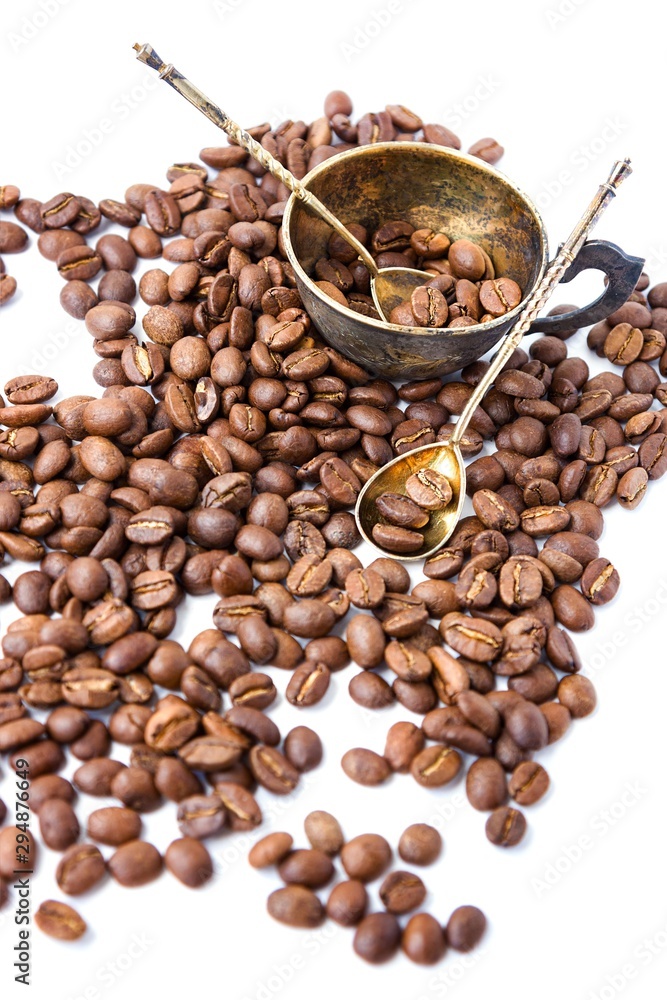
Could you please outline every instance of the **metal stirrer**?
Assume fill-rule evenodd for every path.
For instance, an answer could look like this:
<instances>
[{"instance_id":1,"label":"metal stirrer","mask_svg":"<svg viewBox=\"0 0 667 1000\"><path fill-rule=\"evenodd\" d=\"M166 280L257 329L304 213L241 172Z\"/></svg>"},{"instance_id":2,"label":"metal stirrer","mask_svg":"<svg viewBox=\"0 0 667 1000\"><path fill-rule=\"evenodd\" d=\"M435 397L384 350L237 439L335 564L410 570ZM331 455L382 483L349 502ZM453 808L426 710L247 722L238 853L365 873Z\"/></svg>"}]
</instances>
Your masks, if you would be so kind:
<instances>
[{"instance_id":1,"label":"metal stirrer","mask_svg":"<svg viewBox=\"0 0 667 1000\"><path fill-rule=\"evenodd\" d=\"M460 448L461 439L482 399L516 348L585 242L588 235L616 193L621 184L632 172L629 158L615 163L607 179L600 187L584 213L549 265L543 277L530 296L517 321L507 335L485 374L472 393L449 441L423 446L396 458L384 466L367 481L359 495L355 512L358 528L365 539L376 546L372 536L373 525L381 522L375 501L384 492L404 492L405 483L410 475L424 469L434 469L442 473L450 482L453 492L452 499L445 509L432 512L429 524L424 531L424 544L418 551L406 555L392 552L392 557L406 559L426 558L443 546L451 535L459 519L465 496L465 467Z\"/></svg>"},{"instance_id":2,"label":"metal stirrer","mask_svg":"<svg viewBox=\"0 0 667 1000\"><path fill-rule=\"evenodd\" d=\"M377 263L364 245L341 223L339 219L282 164L188 80L171 64L165 64L149 44L133 45L139 60L158 72L159 76L244 149L311 210L320 217L344 239L357 253L371 274L371 290L375 305L381 317L388 322L392 309L401 302L410 299L413 289L429 282L434 275L413 268L397 267L378 269Z\"/></svg>"}]
</instances>

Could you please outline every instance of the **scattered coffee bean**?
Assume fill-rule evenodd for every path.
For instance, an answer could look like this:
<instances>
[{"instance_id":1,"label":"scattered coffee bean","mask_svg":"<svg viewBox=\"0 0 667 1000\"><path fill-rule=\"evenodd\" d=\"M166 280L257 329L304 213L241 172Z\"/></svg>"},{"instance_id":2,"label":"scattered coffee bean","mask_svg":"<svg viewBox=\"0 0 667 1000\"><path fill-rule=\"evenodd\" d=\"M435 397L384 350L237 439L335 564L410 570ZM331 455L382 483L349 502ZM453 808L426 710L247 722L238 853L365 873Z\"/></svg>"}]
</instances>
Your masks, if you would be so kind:
<instances>
[{"instance_id":1,"label":"scattered coffee bean","mask_svg":"<svg viewBox=\"0 0 667 1000\"><path fill-rule=\"evenodd\" d=\"M85 934L87 927L86 923L74 909L65 903L53 900L48 900L41 903L35 914L35 922L39 929L49 936L64 941L70 941L77 940Z\"/></svg>"}]
</instances>

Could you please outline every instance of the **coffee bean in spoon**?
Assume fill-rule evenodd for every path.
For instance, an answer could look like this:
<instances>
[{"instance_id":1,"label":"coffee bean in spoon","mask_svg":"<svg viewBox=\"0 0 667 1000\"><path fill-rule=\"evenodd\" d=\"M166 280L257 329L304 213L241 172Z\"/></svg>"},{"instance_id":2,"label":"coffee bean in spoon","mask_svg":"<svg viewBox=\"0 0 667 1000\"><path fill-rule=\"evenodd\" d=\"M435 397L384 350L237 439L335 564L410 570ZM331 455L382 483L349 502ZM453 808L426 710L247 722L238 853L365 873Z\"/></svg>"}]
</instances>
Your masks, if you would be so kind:
<instances>
[{"instance_id":1,"label":"coffee bean in spoon","mask_svg":"<svg viewBox=\"0 0 667 1000\"><path fill-rule=\"evenodd\" d=\"M441 473L435 470L427 469L422 469L408 477L405 485L406 493L411 500L420 507L426 510L443 510L452 499L453 492L449 480Z\"/></svg>"},{"instance_id":2,"label":"coffee bean in spoon","mask_svg":"<svg viewBox=\"0 0 667 1000\"><path fill-rule=\"evenodd\" d=\"M403 528L416 529L424 527L429 521L428 513L407 496L391 492L387 492L380 495L376 501L377 508L385 519L392 524Z\"/></svg>"},{"instance_id":3,"label":"coffee bean in spoon","mask_svg":"<svg viewBox=\"0 0 667 1000\"><path fill-rule=\"evenodd\" d=\"M419 532L393 525L376 523L372 529L372 537L379 547L398 554L408 554L417 552L424 545L424 537Z\"/></svg>"}]
</instances>

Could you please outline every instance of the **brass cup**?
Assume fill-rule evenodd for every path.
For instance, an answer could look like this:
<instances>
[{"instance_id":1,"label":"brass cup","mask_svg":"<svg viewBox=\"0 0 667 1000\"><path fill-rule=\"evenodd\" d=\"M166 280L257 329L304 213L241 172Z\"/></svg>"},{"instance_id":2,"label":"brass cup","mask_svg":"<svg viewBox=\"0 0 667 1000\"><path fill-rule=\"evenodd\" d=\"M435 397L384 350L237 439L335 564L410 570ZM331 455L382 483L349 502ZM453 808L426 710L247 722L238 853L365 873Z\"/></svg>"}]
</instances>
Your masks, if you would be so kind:
<instances>
[{"instance_id":1,"label":"brass cup","mask_svg":"<svg viewBox=\"0 0 667 1000\"><path fill-rule=\"evenodd\" d=\"M370 232L383 222L395 219L406 220L416 227L445 232L453 240L465 237L479 244L493 260L497 275L512 277L524 291L524 299L516 308L491 322L458 329L410 328L365 317L325 296L313 279L316 260L328 256L327 244L332 230L292 194L287 204L282 228L285 251L295 272L297 286L307 310L320 333L329 344L376 375L397 379L432 378L453 372L484 355L502 338L520 313L526 299L545 271L549 256L545 226L533 202L500 172L478 159L448 148L413 141L367 145L332 156L309 173L302 181L344 224L362 223ZM587 243L567 276L592 265L607 271L609 283L606 293L591 306L563 316L540 320L531 329L551 332L596 322L626 301L641 271L641 263L601 240Z\"/></svg>"}]
</instances>

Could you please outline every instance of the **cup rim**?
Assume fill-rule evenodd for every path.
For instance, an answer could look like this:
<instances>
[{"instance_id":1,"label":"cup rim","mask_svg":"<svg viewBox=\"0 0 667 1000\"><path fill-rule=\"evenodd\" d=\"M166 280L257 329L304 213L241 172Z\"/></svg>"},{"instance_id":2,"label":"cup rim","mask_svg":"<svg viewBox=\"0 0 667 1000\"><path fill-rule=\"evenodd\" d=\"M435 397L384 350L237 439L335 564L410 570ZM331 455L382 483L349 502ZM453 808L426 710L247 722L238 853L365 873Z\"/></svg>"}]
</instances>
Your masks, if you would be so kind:
<instances>
[{"instance_id":1,"label":"cup rim","mask_svg":"<svg viewBox=\"0 0 667 1000\"><path fill-rule=\"evenodd\" d=\"M455 328L414 327L395 324L363 315L325 295L303 268L293 247L290 229L294 207L299 200L293 192L287 202L282 222L283 240L288 259L298 277L324 306L338 313L343 320L356 319L368 324L379 333L431 337L446 334L450 336L469 336L480 331L496 330L508 323L514 321L522 311L533 289L543 276L548 263L548 241L546 227L537 207L531 197L502 172L479 158L452 148L430 143L403 142L385 142L361 146L338 153L319 164L305 175L301 182L306 189L321 174L326 172L333 161L339 163L356 157L371 150L386 150L406 152L413 150L420 153L426 151L442 154L447 158L467 163L499 180L521 198L536 219L541 247L539 268L532 286L526 290L520 302L515 308L490 322Z\"/></svg>"}]
</instances>

